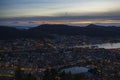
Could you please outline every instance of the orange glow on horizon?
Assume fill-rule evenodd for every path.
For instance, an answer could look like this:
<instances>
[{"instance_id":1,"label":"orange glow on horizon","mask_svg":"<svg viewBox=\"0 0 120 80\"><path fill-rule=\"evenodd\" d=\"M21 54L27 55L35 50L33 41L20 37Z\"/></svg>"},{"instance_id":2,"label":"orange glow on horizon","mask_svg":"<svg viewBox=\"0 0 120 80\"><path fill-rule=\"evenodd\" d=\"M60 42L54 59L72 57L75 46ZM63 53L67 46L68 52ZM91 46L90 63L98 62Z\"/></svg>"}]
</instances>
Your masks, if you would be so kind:
<instances>
[{"instance_id":1,"label":"orange glow on horizon","mask_svg":"<svg viewBox=\"0 0 120 80\"><path fill-rule=\"evenodd\" d=\"M49 24L60 24L73 25L82 25L95 24L120 24L120 20L80 20L78 21L16 21L16 22L14 21L10 21L6 22L6 23L7 24L20 25L36 25ZM4 25L5 22L3 23Z\"/></svg>"},{"instance_id":2,"label":"orange glow on horizon","mask_svg":"<svg viewBox=\"0 0 120 80\"><path fill-rule=\"evenodd\" d=\"M88 20L86 21L32 21L33 23L37 25L44 24L71 24L72 25L81 24L85 25L83 24L91 24L94 23L92 24L99 23L107 23L105 24L110 23L110 24L115 23L120 23L120 20Z\"/></svg>"}]
</instances>

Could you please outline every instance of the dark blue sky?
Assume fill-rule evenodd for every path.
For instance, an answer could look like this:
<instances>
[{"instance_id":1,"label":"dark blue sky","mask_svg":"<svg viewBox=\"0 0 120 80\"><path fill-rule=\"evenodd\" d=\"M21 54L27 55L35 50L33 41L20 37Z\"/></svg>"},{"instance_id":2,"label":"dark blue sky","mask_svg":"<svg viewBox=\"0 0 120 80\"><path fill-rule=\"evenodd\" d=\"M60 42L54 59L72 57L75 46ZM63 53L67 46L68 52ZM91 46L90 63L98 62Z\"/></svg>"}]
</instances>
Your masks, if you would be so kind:
<instances>
[{"instance_id":1,"label":"dark blue sky","mask_svg":"<svg viewBox=\"0 0 120 80\"><path fill-rule=\"evenodd\" d=\"M78 25L94 23L99 24L115 25L119 25L120 23L120 0L0 0L0 25L37 25L46 23L53 24L69 24Z\"/></svg>"}]
</instances>

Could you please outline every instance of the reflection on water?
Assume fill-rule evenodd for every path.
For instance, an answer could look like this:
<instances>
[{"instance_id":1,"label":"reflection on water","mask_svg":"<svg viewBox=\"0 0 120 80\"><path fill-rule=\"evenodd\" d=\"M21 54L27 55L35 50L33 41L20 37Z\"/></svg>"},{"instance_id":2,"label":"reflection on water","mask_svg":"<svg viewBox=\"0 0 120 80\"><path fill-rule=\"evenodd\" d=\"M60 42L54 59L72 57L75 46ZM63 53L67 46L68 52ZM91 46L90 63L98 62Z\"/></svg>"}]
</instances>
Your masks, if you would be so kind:
<instances>
[{"instance_id":1,"label":"reflection on water","mask_svg":"<svg viewBox=\"0 0 120 80\"><path fill-rule=\"evenodd\" d=\"M102 44L97 44L93 46L98 46L98 48L102 48L109 49L120 48L120 43L106 43Z\"/></svg>"},{"instance_id":2,"label":"reflection on water","mask_svg":"<svg viewBox=\"0 0 120 80\"><path fill-rule=\"evenodd\" d=\"M65 73L67 73L71 72L71 74L75 74L88 72L89 69L85 67L80 67L76 66L74 67L63 69L62 68L61 72L65 71Z\"/></svg>"},{"instance_id":3,"label":"reflection on water","mask_svg":"<svg viewBox=\"0 0 120 80\"><path fill-rule=\"evenodd\" d=\"M83 47L81 48L90 47L95 47L100 48L111 49L120 48L120 43L102 43L104 44L99 44L89 45L77 46L73 46L76 47Z\"/></svg>"}]
</instances>

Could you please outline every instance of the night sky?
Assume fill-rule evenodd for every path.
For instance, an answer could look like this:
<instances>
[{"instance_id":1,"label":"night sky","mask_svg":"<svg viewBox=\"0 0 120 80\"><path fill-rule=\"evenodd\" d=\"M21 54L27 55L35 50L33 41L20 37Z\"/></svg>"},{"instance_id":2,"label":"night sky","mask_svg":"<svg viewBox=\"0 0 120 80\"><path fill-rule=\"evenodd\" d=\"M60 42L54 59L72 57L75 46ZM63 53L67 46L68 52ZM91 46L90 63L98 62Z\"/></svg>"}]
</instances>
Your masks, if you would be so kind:
<instances>
[{"instance_id":1,"label":"night sky","mask_svg":"<svg viewBox=\"0 0 120 80\"><path fill-rule=\"evenodd\" d=\"M33 26L43 24L60 24L83 25L87 25L92 23L94 24L111 25L120 25L120 0L0 0L0 25L6 25L23 26Z\"/></svg>"}]
</instances>

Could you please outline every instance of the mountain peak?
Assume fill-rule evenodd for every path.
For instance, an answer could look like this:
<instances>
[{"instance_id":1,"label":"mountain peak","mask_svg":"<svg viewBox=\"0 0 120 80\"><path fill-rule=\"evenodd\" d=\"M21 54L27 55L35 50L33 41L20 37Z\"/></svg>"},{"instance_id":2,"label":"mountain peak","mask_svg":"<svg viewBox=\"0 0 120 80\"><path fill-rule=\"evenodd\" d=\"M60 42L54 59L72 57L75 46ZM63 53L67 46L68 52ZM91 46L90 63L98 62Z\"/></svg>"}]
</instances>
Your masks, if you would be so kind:
<instances>
[{"instance_id":1,"label":"mountain peak","mask_svg":"<svg viewBox=\"0 0 120 80\"><path fill-rule=\"evenodd\" d=\"M98 27L98 25L92 24L87 25L89 26L85 26L88 27Z\"/></svg>"},{"instance_id":2,"label":"mountain peak","mask_svg":"<svg viewBox=\"0 0 120 80\"><path fill-rule=\"evenodd\" d=\"M60 24L43 24L38 26L39 27L50 26L66 26L68 25Z\"/></svg>"}]
</instances>

